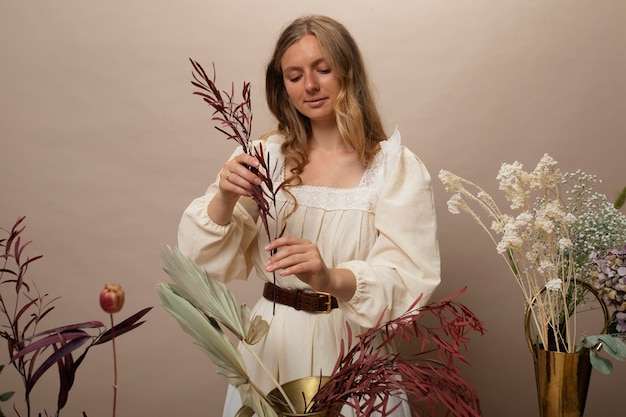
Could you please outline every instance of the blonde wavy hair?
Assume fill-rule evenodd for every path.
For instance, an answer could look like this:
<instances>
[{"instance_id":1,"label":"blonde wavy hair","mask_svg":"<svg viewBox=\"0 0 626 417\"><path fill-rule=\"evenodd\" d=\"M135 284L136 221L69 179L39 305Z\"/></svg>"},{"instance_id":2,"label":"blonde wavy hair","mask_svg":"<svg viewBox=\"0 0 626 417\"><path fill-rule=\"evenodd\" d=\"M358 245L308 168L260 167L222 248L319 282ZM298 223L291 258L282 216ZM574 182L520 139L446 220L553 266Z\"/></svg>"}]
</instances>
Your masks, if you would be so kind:
<instances>
[{"instance_id":1,"label":"blonde wavy hair","mask_svg":"<svg viewBox=\"0 0 626 417\"><path fill-rule=\"evenodd\" d=\"M289 99L284 84L281 61L287 49L306 35L314 35L317 39L321 49L332 70L341 82L341 89L335 104L336 121L342 138L348 146L356 152L361 162L366 166L370 163L379 149L381 143L386 137L373 95L372 90L362 57L356 42L342 24L326 16L311 15L301 17L295 20L284 29L277 42L271 59L266 68L266 98L269 108L278 121L277 131L286 137L282 150L286 160L293 164L290 177L286 179L286 184L295 185L301 183L299 176L308 161L307 143L312 131L309 119L298 112Z\"/></svg>"}]
</instances>

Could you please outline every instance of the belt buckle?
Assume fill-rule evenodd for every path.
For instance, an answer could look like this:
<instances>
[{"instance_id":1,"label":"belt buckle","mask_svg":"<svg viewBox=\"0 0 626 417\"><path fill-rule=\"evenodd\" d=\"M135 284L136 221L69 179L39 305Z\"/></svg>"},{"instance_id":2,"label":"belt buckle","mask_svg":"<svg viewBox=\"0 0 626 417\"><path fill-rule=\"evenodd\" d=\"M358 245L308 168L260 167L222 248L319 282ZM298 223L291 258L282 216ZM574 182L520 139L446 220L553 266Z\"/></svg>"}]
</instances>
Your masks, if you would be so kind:
<instances>
[{"instance_id":1,"label":"belt buckle","mask_svg":"<svg viewBox=\"0 0 626 417\"><path fill-rule=\"evenodd\" d=\"M318 314L328 314L331 312L332 308L332 297L330 293L324 292L316 292L316 296L320 298L324 297L326 298L325 303L326 301L326 309L324 310L317 311Z\"/></svg>"}]
</instances>

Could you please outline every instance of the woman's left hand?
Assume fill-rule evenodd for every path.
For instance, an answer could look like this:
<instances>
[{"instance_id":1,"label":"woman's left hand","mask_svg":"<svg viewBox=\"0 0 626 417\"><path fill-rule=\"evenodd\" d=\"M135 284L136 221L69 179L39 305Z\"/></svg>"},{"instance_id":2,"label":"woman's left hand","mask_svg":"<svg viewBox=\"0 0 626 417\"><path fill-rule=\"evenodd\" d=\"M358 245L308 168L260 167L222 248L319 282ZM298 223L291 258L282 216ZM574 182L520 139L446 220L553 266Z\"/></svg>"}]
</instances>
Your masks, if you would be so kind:
<instances>
[{"instance_id":1,"label":"woman's left hand","mask_svg":"<svg viewBox=\"0 0 626 417\"><path fill-rule=\"evenodd\" d=\"M296 275L299 279L308 284L315 289L320 290L327 288L330 280L330 276L329 271L322 259L317 246L311 242L306 240L288 236L284 236L270 242L266 247L265 250L271 253L276 252L270 257L265 266L268 272L272 272L280 270L279 275L283 276Z\"/></svg>"},{"instance_id":2,"label":"woman's left hand","mask_svg":"<svg viewBox=\"0 0 626 417\"><path fill-rule=\"evenodd\" d=\"M354 293L356 287L355 278L351 271L344 269L331 269L326 266L316 245L308 240L288 236L284 236L270 242L264 249L271 253L275 252L266 263L265 267L268 272L279 271L280 276L294 275L317 291L321 291L330 293L341 299L350 299Z\"/></svg>"}]
</instances>

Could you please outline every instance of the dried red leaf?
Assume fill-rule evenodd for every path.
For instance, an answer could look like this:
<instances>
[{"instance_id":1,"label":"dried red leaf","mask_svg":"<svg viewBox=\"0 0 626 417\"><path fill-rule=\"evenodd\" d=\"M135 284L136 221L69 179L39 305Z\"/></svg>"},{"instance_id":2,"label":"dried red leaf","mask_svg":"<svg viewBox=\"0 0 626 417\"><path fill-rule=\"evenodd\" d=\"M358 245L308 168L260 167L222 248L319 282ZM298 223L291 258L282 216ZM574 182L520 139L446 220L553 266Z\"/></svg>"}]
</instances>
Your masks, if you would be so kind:
<instances>
[{"instance_id":1,"label":"dried red leaf","mask_svg":"<svg viewBox=\"0 0 626 417\"><path fill-rule=\"evenodd\" d=\"M453 415L457 417L480 417L480 406L477 394L461 375L455 361L468 362L461 350L466 348L470 340L466 335L471 331L484 332L482 324L468 308L453 300L465 291L464 289L455 294L425 306L416 307L419 299L402 316L382 324L382 315L377 326L358 335L346 352L342 341L341 354L328 381L320 390L314 399L316 410L328 409L341 404L348 404L354 408L357 416L367 416L376 411L386 416L396 406L390 407L389 399L402 393L412 399L413 408L416 403L434 412L438 406L448 410L446 415ZM383 348L395 341L420 341L420 349L418 353L406 358L397 353L390 354ZM417 320L428 313L438 319L439 326L427 327ZM436 353L437 360L424 357L425 353ZM351 340L351 326L347 325L349 340ZM378 334L383 334L383 341L379 341Z\"/></svg>"}]
</instances>

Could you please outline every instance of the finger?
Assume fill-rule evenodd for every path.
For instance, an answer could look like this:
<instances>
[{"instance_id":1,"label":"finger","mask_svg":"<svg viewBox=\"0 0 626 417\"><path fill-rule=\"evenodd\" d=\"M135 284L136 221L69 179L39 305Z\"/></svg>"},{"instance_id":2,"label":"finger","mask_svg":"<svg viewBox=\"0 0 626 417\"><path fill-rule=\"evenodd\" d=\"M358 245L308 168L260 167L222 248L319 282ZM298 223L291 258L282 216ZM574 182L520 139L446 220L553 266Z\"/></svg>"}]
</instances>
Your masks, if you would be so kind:
<instances>
[{"instance_id":1,"label":"finger","mask_svg":"<svg viewBox=\"0 0 626 417\"><path fill-rule=\"evenodd\" d=\"M256 170L251 170L251 165L247 164L250 162L250 158L258 163L257 160L246 154L247 158L237 158L231 163L226 164L224 168L228 171L224 174L227 181L249 190L254 185L261 185L261 179Z\"/></svg>"},{"instance_id":2,"label":"finger","mask_svg":"<svg viewBox=\"0 0 626 417\"><path fill-rule=\"evenodd\" d=\"M289 275L298 272L304 272L310 263L309 257L305 254L299 253L295 253L284 257L280 257L269 260L266 264L266 271L271 272L281 270L281 275ZM284 251L279 251L280 253Z\"/></svg>"},{"instance_id":3,"label":"finger","mask_svg":"<svg viewBox=\"0 0 626 417\"><path fill-rule=\"evenodd\" d=\"M281 247L285 245L286 237L283 237L273 240L266 245L264 249L265 251L270 252L276 250Z\"/></svg>"},{"instance_id":4,"label":"finger","mask_svg":"<svg viewBox=\"0 0 626 417\"><path fill-rule=\"evenodd\" d=\"M297 238L290 236L282 236L275 239L270 242L264 249L268 252L274 250L279 249L282 247L300 245L312 245L312 243L306 240Z\"/></svg>"},{"instance_id":5,"label":"finger","mask_svg":"<svg viewBox=\"0 0 626 417\"><path fill-rule=\"evenodd\" d=\"M280 246L277 251L272 252L272 256L267 261L266 266L270 266L274 269L288 268L288 267L302 263L315 263L321 259L317 247L310 242L299 239L287 238L297 242L284 246Z\"/></svg>"},{"instance_id":6,"label":"finger","mask_svg":"<svg viewBox=\"0 0 626 417\"><path fill-rule=\"evenodd\" d=\"M255 157L251 155L244 153L237 155L234 159L238 164L254 168L259 168L260 164L259 160Z\"/></svg>"},{"instance_id":7,"label":"finger","mask_svg":"<svg viewBox=\"0 0 626 417\"><path fill-rule=\"evenodd\" d=\"M244 181L240 178L238 178L236 173L225 167L220 174L220 181L219 186L221 191L238 195L245 196L251 196L251 191L250 191L252 187L250 183Z\"/></svg>"}]
</instances>

